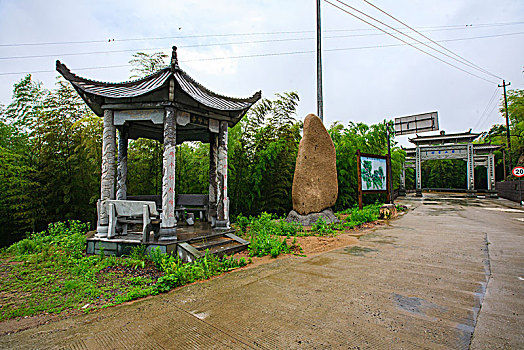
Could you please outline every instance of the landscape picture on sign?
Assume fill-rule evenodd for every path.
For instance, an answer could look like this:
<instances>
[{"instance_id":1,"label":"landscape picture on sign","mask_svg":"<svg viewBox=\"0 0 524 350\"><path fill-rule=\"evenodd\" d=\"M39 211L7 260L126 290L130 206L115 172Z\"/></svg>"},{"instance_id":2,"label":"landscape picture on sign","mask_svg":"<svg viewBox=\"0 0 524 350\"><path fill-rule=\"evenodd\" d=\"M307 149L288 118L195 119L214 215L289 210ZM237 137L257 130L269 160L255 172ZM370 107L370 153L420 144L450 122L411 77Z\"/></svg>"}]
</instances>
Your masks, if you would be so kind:
<instances>
[{"instance_id":1,"label":"landscape picture on sign","mask_svg":"<svg viewBox=\"0 0 524 350\"><path fill-rule=\"evenodd\" d=\"M386 159L375 158L365 157L361 157L361 169L362 189L363 191L370 190L386 190Z\"/></svg>"}]
</instances>

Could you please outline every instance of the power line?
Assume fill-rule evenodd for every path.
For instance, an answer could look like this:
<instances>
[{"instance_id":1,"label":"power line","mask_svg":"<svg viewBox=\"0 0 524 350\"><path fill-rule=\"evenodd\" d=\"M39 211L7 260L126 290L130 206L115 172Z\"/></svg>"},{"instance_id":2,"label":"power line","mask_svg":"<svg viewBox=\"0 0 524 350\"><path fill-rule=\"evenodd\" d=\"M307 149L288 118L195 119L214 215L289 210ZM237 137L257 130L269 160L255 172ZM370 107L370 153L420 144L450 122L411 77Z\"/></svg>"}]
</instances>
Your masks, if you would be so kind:
<instances>
[{"instance_id":1,"label":"power line","mask_svg":"<svg viewBox=\"0 0 524 350\"><path fill-rule=\"evenodd\" d=\"M469 67L477 70L482 71L482 70L469 63L466 63L437 49L407 34L403 33L389 25L361 11L355 8L340 0L334 0L353 10L369 18L374 21L379 23L395 31L400 34L405 36L414 41L425 46L430 49L435 51L443 55ZM376 26L373 26L376 28L399 40L403 40L382 29ZM416 48L422 52L428 54L435 58L439 59L438 57L431 54L419 48ZM355 17L362 20L361 18L349 12L345 11ZM459 67L452 65L454 68L460 69ZM462 71L472 74L471 72L464 70ZM440 61L445 62L449 64L449 62L442 60ZM476 75L475 76L480 78L480 76ZM371 25L371 23L365 22ZM481 78L485 80L487 79Z\"/></svg>"},{"instance_id":2,"label":"power line","mask_svg":"<svg viewBox=\"0 0 524 350\"><path fill-rule=\"evenodd\" d=\"M486 79L476 74L459 67L440 58L422 49L417 47L410 43L392 34L377 26L354 14L340 7L333 3L328 0L324 0L324 1L342 11L350 15L371 26L383 32L404 43L416 49L417 50L422 52L448 65L468 74L490 83L496 84L496 82ZM334 0L341 3L349 7L352 7L344 3L339 0ZM379 22L381 21L375 20ZM419 42L421 41L416 40Z\"/></svg>"},{"instance_id":3,"label":"power line","mask_svg":"<svg viewBox=\"0 0 524 350\"><path fill-rule=\"evenodd\" d=\"M473 129L477 129L477 127L481 125L484 121L483 119L488 115L490 114L486 114L486 113L491 106L492 103L498 91L498 86L497 86L494 91L489 100L489 101L480 117L478 119Z\"/></svg>"},{"instance_id":4,"label":"power line","mask_svg":"<svg viewBox=\"0 0 524 350\"><path fill-rule=\"evenodd\" d=\"M139 41L161 40L174 39L203 38L221 37L244 36L271 35L280 35L314 33L314 30L301 30L299 31L284 31L264 32L242 33L210 34L168 36L158 37L135 38L113 39L111 38L103 40L100 39L96 40L61 41L57 42L51 42L15 43L0 44L0 47L12 47L35 46L67 45L78 44L86 44L105 43ZM483 23L479 24L468 24L420 27L420 29L430 29L449 28L450 30L459 29L475 29L495 27L519 25L524 24L524 20L520 22ZM373 30L365 28L363 29L341 29L325 30L322 32L343 32L366 31Z\"/></svg>"},{"instance_id":5,"label":"power line","mask_svg":"<svg viewBox=\"0 0 524 350\"><path fill-rule=\"evenodd\" d=\"M479 129L481 130L485 127L484 126L489 119L488 118L493 112L496 108L498 106L496 102L491 109L489 113L487 113L485 120L482 124L481 124Z\"/></svg>"},{"instance_id":6,"label":"power line","mask_svg":"<svg viewBox=\"0 0 524 350\"><path fill-rule=\"evenodd\" d=\"M486 70L470 61L448 49L442 45L441 45L427 36L421 33L412 27L383 10L378 7L367 0L363 0L364 2L391 18L410 29L439 47L457 57L464 62L466 62L487 74L492 76L496 78L502 79L502 78Z\"/></svg>"},{"instance_id":7,"label":"power line","mask_svg":"<svg viewBox=\"0 0 524 350\"><path fill-rule=\"evenodd\" d=\"M161 47L155 48L137 48L117 50L93 51L66 53L46 54L38 55L12 56L0 57L0 60L2 60L40 58L53 57L76 56L100 54L132 52L147 51L168 50L171 48ZM236 45L260 43L283 42L309 40L314 40L314 37L306 37L302 38L290 38L280 39L262 40L242 41L221 43L201 44L186 45L178 46L180 48L209 47L214 46ZM440 42L448 41L465 40L480 38L485 38L523 34L524 32L517 32L515 33L507 33L490 35L473 37L462 38L442 40ZM324 39L334 39L359 36L384 35L381 33L374 33L372 34L350 35L339 35L322 37Z\"/></svg>"},{"instance_id":8,"label":"power line","mask_svg":"<svg viewBox=\"0 0 524 350\"><path fill-rule=\"evenodd\" d=\"M304 51L295 51L287 52L269 53L234 56L215 57L203 58L188 60L180 60L180 63L203 61L250 58L261 57L290 55L312 53L316 52L313 50L306 50ZM409 45L409 43L400 43L398 44L374 45L366 46L352 47L323 49L323 51L328 52L345 51L367 49L398 47ZM449 39L441 40L438 42L449 42L470 40L515 35L519 35L524 34L524 32L518 32L516 33L509 33L501 34L472 37ZM25 74L48 73L52 73L56 70L39 70L37 71L11 72L6 72L0 73L0 76ZM126 64L122 65L100 66L94 67L74 68L75 71L100 69L130 67L130 64ZM147 49L150 50L159 50L157 49ZM417 45L417 43L413 43L413 45ZM167 48L159 48L163 50Z\"/></svg>"}]
</instances>

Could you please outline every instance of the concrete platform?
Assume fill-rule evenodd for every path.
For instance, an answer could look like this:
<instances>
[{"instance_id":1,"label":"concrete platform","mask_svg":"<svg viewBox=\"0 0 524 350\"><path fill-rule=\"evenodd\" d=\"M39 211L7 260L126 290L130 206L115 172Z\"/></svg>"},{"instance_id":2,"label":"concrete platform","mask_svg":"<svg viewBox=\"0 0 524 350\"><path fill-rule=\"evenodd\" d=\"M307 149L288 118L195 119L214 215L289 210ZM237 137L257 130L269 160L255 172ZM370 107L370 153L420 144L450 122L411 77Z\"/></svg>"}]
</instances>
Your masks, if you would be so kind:
<instances>
[{"instance_id":1,"label":"concrete platform","mask_svg":"<svg viewBox=\"0 0 524 350\"><path fill-rule=\"evenodd\" d=\"M169 241L156 241L153 234L150 242L142 243L142 232L130 232L124 236L119 236L112 238L100 238L93 236L86 239L86 253L99 255L103 250L104 255L113 255L117 256L128 255L134 247L144 245L149 253L152 249L159 249L163 253L173 253L177 252L182 259L188 253L181 250L181 246L187 252L187 245L195 241L210 240L212 238L234 233L235 229L223 230L219 230L212 228L208 222L197 222L193 225L181 225L177 226L177 240Z\"/></svg>"}]
</instances>

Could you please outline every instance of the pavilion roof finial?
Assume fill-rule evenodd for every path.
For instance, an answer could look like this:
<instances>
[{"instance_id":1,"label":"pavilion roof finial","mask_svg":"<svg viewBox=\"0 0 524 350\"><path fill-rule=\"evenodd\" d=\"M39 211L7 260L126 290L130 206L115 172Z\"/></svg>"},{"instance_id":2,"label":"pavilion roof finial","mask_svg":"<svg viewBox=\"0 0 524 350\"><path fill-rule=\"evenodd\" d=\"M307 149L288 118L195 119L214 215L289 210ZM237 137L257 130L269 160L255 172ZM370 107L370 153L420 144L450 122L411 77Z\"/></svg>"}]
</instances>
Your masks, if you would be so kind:
<instances>
[{"instance_id":1,"label":"pavilion roof finial","mask_svg":"<svg viewBox=\"0 0 524 350\"><path fill-rule=\"evenodd\" d=\"M177 52L177 48L178 47L174 46L172 48L171 66L171 68L172 72L173 71L177 69L179 69L178 63Z\"/></svg>"}]
</instances>

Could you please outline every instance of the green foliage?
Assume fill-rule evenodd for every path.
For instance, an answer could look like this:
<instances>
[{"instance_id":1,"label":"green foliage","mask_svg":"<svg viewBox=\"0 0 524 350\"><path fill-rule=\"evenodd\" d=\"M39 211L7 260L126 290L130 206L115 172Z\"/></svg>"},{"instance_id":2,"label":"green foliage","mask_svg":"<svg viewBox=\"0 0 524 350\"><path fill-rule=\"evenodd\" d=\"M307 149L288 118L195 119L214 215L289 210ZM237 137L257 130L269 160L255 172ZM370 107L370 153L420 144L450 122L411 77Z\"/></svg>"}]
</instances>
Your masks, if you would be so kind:
<instances>
[{"instance_id":1,"label":"green foliage","mask_svg":"<svg viewBox=\"0 0 524 350\"><path fill-rule=\"evenodd\" d=\"M328 224L323 218L319 218L316 223L312 225L311 229L312 233L314 233L320 236L334 235L334 230L332 226L333 225Z\"/></svg>"},{"instance_id":2,"label":"green foliage","mask_svg":"<svg viewBox=\"0 0 524 350\"><path fill-rule=\"evenodd\" d=\"M248 219L240 215L237 217L237 221L239 229L239 234L245 237L251 242L248 248L250 256L255 256L259 257L269 255L276 257L281 254L291 253L292 249L297 248L294 241L290 247L283 236L287 237L296 235L297 232L303 228L299 225L288 223L284 220L274 220L272 215L264 212L257 217L251 217Z\"/></svg>"},{"instance_id":3,"label":"green foliage","mask_svg":"<svg viewBox=\"0 0 524 350\"><path fill-rule=\"evenodd\" d=\"M369 126L362 123L356 123L350 122L346 128L337 122L330 126L328 131L335 145L339 193L335 209L340 211L344 208L353 207L357 202L357 190L358 184L356 151L359 150L364 153L383 155L387 154L386 126L385 122ZM395 145L397 144L392 139L392 169L393 187L398 188L401 165L405 157L405 152ZM370 165L368 175L369 185L376 186L385 175L385 170L372 175ZM363 196L364 203L372 203L378 200L383 201L385 195L379 194L367 194ZM392 124L387 124L391 131Z\"/></svg>"},{"instance_id":4,"label":"green foliage","mask_svg":"<svg viewBox=\"0 0 524 350\"><path fill-rule=\"evenodd\" d=\"M191 263L183 264L178 257L166 255L160 263L161 269L166 275L160 277L155 285L154 289L156 293L165 292L173 288L200 280L204 280L228 271L247 265L248 261L244 258L237 260L231 257L226 257L220 258L207 252L203 257L197 259Z\"/></svg>"},{"instance_id":5,"label":"green foliage","mask_svg":"<svg viewBox=\"0 0 524 350\"><path fill-rule=\"evenodd\" d=\"M365 223L376 221L378 219L380 208L383 205L380 203L375 203L370 205L364 206L362 210L357 207L355 207L338 212L338 214L348 214L343 223L343 227L352 228L357 227Z\"/></svg>"},{"instance_id":6,"label":"green foliage","mask_svg":"<svg viewBox=\"0 0 524 350\"><path fill-rule=\"evenodd\" d=\"M467 174L466 169L466 163L464 160L456 159L450 160L431 160L425 161L422 165L422 181L423 187L436 188L455 188L462 189L466 188L466 178Z\"/></svg>"},{"instance_id":7,"label":"green foliage","mask_svg":"<svg viewBox=\"0 0 524 350\"><path fill-rule=\"evenodd\" d=\"M16 253L16 255L21 256L33 254L46 253L51 249L58 248L73 258L80 258L85 247L85 234L89 225L73 220L66 223L60 222L49 224L48 230L32 234L27 238L13 244L7 250L8 253Z\"/></svg>"},{"instance_id":8,"label":"green foliage","mask_svg":"<svg viewBox=\"0 0 524 350\"><path fill-rule=\"evenodd\" d=\"M264 211L280 215L287 214L292 207L291 196L291 190L300 134L301 123L297 122L294 118L299 99L296 93L292 92L281 95L277 94L274 100L264 99L257 103L237 125L229 131L228 146L229 186L228 193L230 197L232 215L243 213L249 215L257 215Z\"/></svg>"},{"instance_id":9,"label":"green foliage","mask_svg":"<svg viewBox=\"0 0 524 350\"><path fill-rule=\"evenodd\" d=\"M4 295L17 295L17 298L12 298L0 307L0 321L12 318L43 313L59 313L65 310L102 308L149 295L169 290L171 288L207 278L247 265L250 260L227 257L219 258L208 253L203 257L189 264L182 264L178 258L163 254L154 249L146 254L144 247L134 248L129 257L105 256L102 248L99 256L84 256L85 234L89 225L75 221L51 223L46 231L36 233L2 250L0 265L1 276L0 293ZM151 270L156 271L155 276L164 275L157 279L143 274ZM151 266L150 262L157 266L158 270Z\"/></svg>"}]
</instances>

